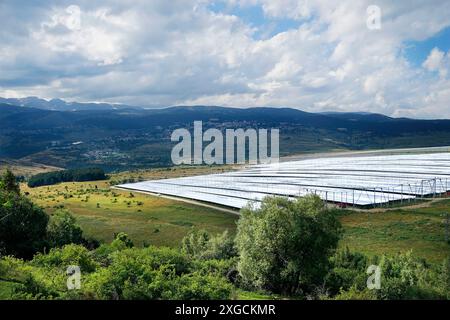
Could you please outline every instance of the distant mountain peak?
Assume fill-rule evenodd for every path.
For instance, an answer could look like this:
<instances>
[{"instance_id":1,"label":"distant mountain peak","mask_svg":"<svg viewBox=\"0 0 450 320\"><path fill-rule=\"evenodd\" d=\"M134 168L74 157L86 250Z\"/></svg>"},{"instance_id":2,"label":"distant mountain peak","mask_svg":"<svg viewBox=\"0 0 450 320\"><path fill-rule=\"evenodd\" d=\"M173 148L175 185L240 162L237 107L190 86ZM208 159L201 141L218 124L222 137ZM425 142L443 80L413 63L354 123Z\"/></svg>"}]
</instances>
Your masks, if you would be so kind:
<instances>
[{"instance_id":1,"label":"distant mountain peak","mask_svg":"<svg viewBox=\"0 0 450 320\"><path fill-rule=\"evenodd\" d=\"M0 103L3 103L11 105L41 109L45 110L62 111L73 111L96 110L112 110L120 108L134 109L138 107L134 107L125 105L102 103L89 103L69 102L59 98L55 98L48 100L33 96L29 97L19 98L0 98Z\"/></svg>"}]
</instances>

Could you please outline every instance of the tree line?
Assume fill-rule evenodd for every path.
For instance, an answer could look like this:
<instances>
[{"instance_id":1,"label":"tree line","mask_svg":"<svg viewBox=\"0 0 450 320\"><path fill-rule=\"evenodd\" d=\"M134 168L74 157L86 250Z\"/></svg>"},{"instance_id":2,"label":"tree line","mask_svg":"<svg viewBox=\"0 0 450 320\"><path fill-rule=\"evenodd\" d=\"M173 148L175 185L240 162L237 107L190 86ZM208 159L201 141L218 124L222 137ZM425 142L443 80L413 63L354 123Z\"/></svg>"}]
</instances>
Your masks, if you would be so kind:
<instances>
[{"instance_id":1,"label":"tree line","mask_svg":"<svg viewBox=\"0 0 450 320\"><path fill-rule=\"evenodd\" d=\"M40 173L31 177L28 182L28 186L32 188L41 186L52 185L63 182L77 182L90 181L103 180L107 179L105 172L100 168L82 168L78 169L74 169L57 171L44 173Z\"/></svg>"}]
</instances>

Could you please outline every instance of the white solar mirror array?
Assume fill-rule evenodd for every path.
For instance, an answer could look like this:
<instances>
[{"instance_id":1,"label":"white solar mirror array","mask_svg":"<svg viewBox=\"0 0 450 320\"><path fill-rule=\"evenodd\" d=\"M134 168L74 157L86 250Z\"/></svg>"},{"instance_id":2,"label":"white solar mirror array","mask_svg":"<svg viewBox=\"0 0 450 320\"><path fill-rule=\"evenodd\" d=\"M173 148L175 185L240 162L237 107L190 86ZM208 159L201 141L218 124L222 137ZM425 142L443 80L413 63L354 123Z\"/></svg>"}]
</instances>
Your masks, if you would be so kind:
<instances>
[{"instance_id":1,"label":"white solar mirror array","mask_svg":"<svg viewBox=\"0 0 450 320\"><path fill-rule=\"evenodd\" d=\"M428 197L449 192L450 186L450 153L430 153L424 154L361 156L331 157L284 162L277 164L252 166L240 171L225 173L149 181L119 185L119 188L193 200L240 209L252 201L256 206L265 196L274 195L292 197L299 197L309 194L316 194L326 201L339 205L370 206L393 202L407 201L419 197Z\"/></svg>"}]
</instances>

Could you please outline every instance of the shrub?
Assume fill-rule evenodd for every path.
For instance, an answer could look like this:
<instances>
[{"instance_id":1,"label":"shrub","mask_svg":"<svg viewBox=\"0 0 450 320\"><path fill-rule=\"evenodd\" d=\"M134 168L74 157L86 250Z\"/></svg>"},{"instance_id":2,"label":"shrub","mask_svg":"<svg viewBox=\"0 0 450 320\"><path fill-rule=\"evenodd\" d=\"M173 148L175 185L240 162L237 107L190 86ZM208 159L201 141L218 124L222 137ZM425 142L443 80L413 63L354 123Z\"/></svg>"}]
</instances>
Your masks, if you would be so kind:
<instances>
[{"instance_id":1,"label":"shrub","mask_svg":"<svg viewBox=\"0 0 450 320\"><path fill-rule=\"evenodd\" d=\"M92 255L85 247L80 245L71 244L65 246L61 248L57 248L51 249L49 253L47 254L38 253L31 262L33 266L46 267L55 267L65 272L68 266L73 266L71 265L79 266L82 272L94 272L98 265L94 260Z\"/></svg>"}]
</instances>

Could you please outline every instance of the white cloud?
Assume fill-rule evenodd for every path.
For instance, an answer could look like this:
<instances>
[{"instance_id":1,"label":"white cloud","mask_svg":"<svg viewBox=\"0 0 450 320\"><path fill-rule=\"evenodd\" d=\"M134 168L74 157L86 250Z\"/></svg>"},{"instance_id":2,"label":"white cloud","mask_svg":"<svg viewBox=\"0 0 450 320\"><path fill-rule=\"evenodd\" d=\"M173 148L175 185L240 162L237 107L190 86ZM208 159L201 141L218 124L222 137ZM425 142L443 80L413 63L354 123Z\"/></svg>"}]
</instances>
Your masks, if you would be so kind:
<instances>
[{"instance_id":1,"label":"white cloud","mask_svg":"<svg viewBox=\"0 0 450 320\"><path fill-rule=\"evenodd\" d=\"M445 53L437 48L432 49L432 50L427 58L423 64L423 67L427 69L429 71L438 71L440 76L443 78L445 78L447 74L447 61L445 60L449 60L449 55L446 56Z\"/></svg>"},{"instance_id":2,"label":"white cloud","mask_svg":"<svg viewBox=\"0 0 450 320\"><path fill-rule=\"evenodd\" d=\"M412 66L401 54L405 42L425 40L450 25L450 2L443 0L405 2L384 0L377 1L383 14L381 30L371 31L366 28L367 8L373 1L282 0L234 0L226 2L227 7L245 7L260 5L269 23L284 19L296 19L300 26L263 39L254 39L254 28L235 15L213 12L208 8L209 0L164 0L124 2L115 0L94 2L86 0L58 1L39 1L24 9L13 1L2 1L0 15L4 26L0 32L0 95L35 95L85 101L106 101L151 106L163 106L179 104L206 104L242 107L253 106L289 106L311 111L337 110L382 112L391 115L425 117L450 117L447 71L449 67L449 55L437 48L431 51L422 68Z\"/></svg>"}]
</instances>

